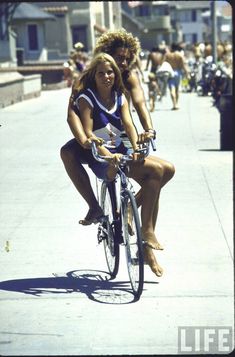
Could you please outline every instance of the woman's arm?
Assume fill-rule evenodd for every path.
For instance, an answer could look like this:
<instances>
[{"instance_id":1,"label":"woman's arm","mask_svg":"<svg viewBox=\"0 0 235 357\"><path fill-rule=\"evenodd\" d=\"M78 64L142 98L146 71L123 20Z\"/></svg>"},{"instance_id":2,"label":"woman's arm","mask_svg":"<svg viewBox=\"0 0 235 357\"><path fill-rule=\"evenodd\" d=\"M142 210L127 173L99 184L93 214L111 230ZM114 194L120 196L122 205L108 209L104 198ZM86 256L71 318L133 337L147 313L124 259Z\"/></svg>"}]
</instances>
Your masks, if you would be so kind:
<instances>
[{"instance_id":1,"label":"woman's arm","mask_svg":"<svg viewBox=\"0 0 235 357\"><path fill-rule=\"evenodd\" d=\"M88 139L84 131L80 118L75 112L72 107L73 105L73 99L72 95L71 95L68 106L67 117L67 121L70 128L75 138L79 143L81 145L85 148L89 147L88 146Z\"/></svg>"},{"instance_id":2,"label":"woman's arm","mask_svg":"<svg viewBox=\"0 0 235 357\"><path fill-rule=\"evenodd\" d=\"M87 137L89 137L93 135L93 124L92 113L93 109L86 99L85 99L81 97L78 100L79 110L81 117L81 122L84 129L84 131Z\"/></svg>"},{"instance_id":3,"label":"woman's arm","mask_svg":"<svg viewBox=\"0 0 235 357\"><path fill-rule=\"evenodd\" d=\"M121 116L122 122L124 126L125 131L131 143L134 150L136 150L138 147L137 143L138 139L138 136L137 131L133 123L133 121L130 114L129 107L128 103L126 98L124 96L124 102L121 108Z\"/></svg>"}]
</instances>

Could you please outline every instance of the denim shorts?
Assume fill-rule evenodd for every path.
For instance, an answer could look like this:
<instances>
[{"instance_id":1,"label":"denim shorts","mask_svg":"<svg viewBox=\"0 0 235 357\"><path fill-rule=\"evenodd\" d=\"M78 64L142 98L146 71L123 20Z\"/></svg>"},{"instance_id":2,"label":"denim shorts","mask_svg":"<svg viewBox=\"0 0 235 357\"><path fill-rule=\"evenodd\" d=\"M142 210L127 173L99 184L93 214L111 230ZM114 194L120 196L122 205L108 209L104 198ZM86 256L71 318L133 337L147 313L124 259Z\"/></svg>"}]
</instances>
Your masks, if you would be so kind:
<instances>
[{"instance_id":1,"label":"denim shorts","mask_svg":"<svg viewBox=\"0 0 235 357\"><path fill-rule=\"evenodd\" d=\"M98 178L103 180L107 179L107 172L109 164L105 162L105 163L98 162L93 156L92 151L89 149L85 149L78 143L76 139L72 139L66 143L62 148L67 149L73 152L78 163L84 164L88 164L89 167ZM113 153L131 154L133 151L132 149L125 147L122 143L120 146L114 149L110 150Z\"/></svg>"},{"instance_id":2,"label":"denim shorts","mask_svg":"<svg viewBox=\"0 0 235 357\"><path fill-rule=\"evenodd\" d=\"M89 166L94 173L99 179L106 180L107 178L107 173L109 165L107 162L103 163L97 162L95 159L95 163L92 162ZM132 149L128 148L127 148L122 144L117 147L118 148L112 149L110 149L110 152L114 154L115 153L127 154L131 154L133 151Z\"/></svg>"},{"instance_id":3,"label":"denim shorts","mask_svg":"<svg viewBox=\"0 0 235 357\"><path fill-rule=\"evenodd\" d=\"M181 76L181 70L174 70L174 77L173 77L168 80L168 84L169 88L175 87L178 88L180 84Z\"/></svg>"}]
</instances>

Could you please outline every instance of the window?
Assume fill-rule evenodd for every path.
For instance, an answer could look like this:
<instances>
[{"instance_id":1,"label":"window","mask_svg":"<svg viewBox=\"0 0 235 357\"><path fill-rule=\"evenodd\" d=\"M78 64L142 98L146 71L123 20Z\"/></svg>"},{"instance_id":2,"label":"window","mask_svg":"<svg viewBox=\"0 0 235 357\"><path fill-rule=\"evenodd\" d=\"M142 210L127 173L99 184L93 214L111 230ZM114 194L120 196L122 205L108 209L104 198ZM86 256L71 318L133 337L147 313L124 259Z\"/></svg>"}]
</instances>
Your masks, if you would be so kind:
<instances>
[{"instance_id":1,"label":"window","mask_svg":"<svg viewBox=\"0 0 235 357\"><path fill-rule=\"evenodd\" d=\"M87 47L87 26L83 25L79 26L73 26L72 29L72 37L73 45L77 42L82 42L86 49Z\"/></svg>"},{"instance_id":2,"label":"window","mask_svg":"<svg viewBox=\"0 0 235 357\"><path fill-rule=\"evenodd\" d=\"M165 6L161 6L157 5L158 6L153 6L152 10L153 14L153 15L158 16L164 16L169 15L169 8Z\"/></svg>"},{"instance_id":3,"label":"window","mask_svg":"<svg viewBox=\"0 0 235 357\"><path fill-rule=\"evenodd\" d=\"M182 22L196 22L197 20L197 15L196 10L184 10L179 13L179 20Z\"/></svg>"},{"instance_id":4,"label":"window","mask_svg":"<svg viewBox=\"0 0 235 357\"><path fill-rule=\"evenodd\" d=\"M198 41L198 37L196 33L191 33L193 34L183 34L183 42L192 43L196 43Z\"/></svg>"},{"instance_id":5,"label":"window","mask_svg":"<svg viewBox=\"0 0 235 357\"><path fill-rule=\"evenodd\" d=\"M138 6L136 10L137 14L137 16L150 16L151 12L150 14L150 7L147 5L142 5Z\"/></svg>"},{"instance_id":6,"label":"window","mask_svg":"<svg viewBox=\"0 0 235 357\"><path fill-rule=\"evenodd\" d=\"M196 10L193 10L192 13L192 22L196 22L197 20L197 14Z\"/></svg>"},{"instance_id":7,"label":"window","mask_svg":"<svg viewBox=\"0 0 235 357\"><path fill-rule=\"evenodd\" d=\"M29 25L28 26L28 38L29 50L35 51L33 50L38 50L38 32L37 25L35 24L31 24Z\"/></svg>"}]
</instances>

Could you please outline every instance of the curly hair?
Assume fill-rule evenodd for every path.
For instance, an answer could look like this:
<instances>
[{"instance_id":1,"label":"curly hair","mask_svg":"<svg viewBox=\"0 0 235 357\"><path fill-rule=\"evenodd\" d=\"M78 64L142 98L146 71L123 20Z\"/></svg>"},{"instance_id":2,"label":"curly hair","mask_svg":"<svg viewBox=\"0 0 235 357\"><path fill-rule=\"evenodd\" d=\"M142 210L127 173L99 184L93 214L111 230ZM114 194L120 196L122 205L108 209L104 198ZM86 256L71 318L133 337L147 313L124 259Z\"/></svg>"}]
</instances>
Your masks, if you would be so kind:
<instances>
[{"instance_id":1,"label":"curly hair","mask_svg":"<svg viewBox=\"0 0 235 357\"><path fill-rule=\"evenodd\" d=\"M118 30L113 30L105 32L98 40L94 51L95 56L98 53L103 52L107 53L112 56L115 52L116 48L121 47L128 48L130 51L130 61L129 65L131 65L135 62L136 58L139 53L141 47L140 44L139 40L135 37L133 37L132 33L128 33L125 29L122 29Z\"/></svg>"},{"instance_id":2,"label":"curly hair","mask_svg":"<svg viewBox=\"0 0 235 357\"><path fill-rule=\"evenodd\" d=\"M120 71L116 63L113 58L113 57L106 53L101 52L96 55L92 60L89 65L87 69L82 73L78 83L74 85L74 90L78 91L78 92L84 89L89 88L96 90L95 77L97 66L101 63L103 63L108 62L111 66L114 72L115 76L114 84L113 89L120 93L124 93L125 91Z\"/></svg>"}]
</instances>

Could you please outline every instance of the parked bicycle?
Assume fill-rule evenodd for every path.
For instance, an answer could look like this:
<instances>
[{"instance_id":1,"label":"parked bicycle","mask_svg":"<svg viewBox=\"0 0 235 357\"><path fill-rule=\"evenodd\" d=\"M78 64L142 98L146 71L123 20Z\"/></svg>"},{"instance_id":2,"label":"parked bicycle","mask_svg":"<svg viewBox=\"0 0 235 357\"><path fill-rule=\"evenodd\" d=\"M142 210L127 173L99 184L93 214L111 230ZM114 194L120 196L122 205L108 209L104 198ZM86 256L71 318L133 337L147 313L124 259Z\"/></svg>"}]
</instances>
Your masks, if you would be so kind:
<instances>
[{"instance_id":1,"label":"parked bicycle","mask_svg":"<svg viewBox=\"0 0 235 357\"><path fill-rule=\"evenodd\" d=\"M129 276L134 296L138 299L141 295L143 290L144 276L144 259L143 246L144 242L142 238L139 215L135 199L133 187L125 172L128 168L128 163L133 160L132 155L123 155L118 165L117 175L113 181L102 181L101 188L99 195L99 202L104 212L104 216L101 220L98 227L98 243L103 242L107 265L112 279L116 277L119 269L120 253L120 245L124 245L126 254L127 266ZM92 153L96 160L100 162L107 162L108 157L99 155L95 143L92 141ZM149 154L149 142L138 151L145 157ZM152 149L156 151L155 144L151 139Z\"/></svg>"}]
</instances>

